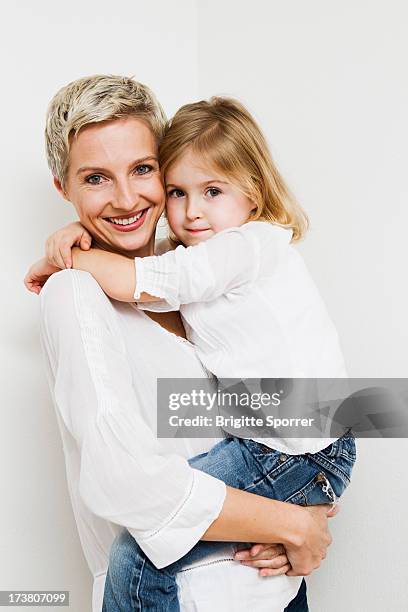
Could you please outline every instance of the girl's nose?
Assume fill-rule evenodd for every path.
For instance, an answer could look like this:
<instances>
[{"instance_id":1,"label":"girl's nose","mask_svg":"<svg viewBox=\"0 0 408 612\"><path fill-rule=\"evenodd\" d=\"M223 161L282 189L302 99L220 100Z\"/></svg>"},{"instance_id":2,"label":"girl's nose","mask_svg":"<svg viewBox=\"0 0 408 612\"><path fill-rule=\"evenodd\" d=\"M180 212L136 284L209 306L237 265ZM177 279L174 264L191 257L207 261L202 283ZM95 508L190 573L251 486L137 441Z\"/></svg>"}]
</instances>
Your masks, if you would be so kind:
<instances>
[{"instance_id":1,"label":"girl's nose","mask_svg":"<svg viewBox=\"0 0 408 612\"><path fill-rule=\"evenodd\" d=\"M187 202L186 209L186 217L191 220L202 217L202 211L200 206L199 203L196 198L189 198Z\"/></svg>"}]
</instances>

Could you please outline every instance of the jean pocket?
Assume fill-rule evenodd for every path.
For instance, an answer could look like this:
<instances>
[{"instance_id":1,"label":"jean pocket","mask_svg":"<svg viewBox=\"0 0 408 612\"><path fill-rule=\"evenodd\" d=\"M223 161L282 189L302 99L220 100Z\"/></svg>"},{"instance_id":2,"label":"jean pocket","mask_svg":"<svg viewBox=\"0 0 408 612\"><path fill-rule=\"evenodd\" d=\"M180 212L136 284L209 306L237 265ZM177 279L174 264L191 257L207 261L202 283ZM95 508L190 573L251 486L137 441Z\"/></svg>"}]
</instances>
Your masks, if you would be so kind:
<instances>
[{"instance_id":1,"label":"jean pocket","mask_svg":"<svg viewBox=\"0 0 408 612\"><path fill-rule=\"evenodd\" d=\"M319 472L312 478L300 489L284 500L297 505L308 506L326 504L333 504L342 494L346 486L343 480L331 474L329 476L323 472Z\"/></svg>"},{"instance_id":2,"label":"jean pocket","mask_svg":"<svg viewBox=\"0 0 408 612\"><path fill-rule=\"evenodd\" d=\"M349 458L354 464L357 456L355 438L349 435L346 437L344 436L340 439L342 443L341 451L341 455L343 455L346 459Z\"/></svg>"},{"instance_id":3,"label":"jean pocket","mask_svg":"<svg viewBox=\"0 0 408 612\"><path fill-rule=\"evenodd\" d=\"M353 435L348 432L345 434L330 445L319 452L329 459L333 460L343 456L347 459L348 458L354 462L356 459L356 448L355 439Z\"/></svg>"},{"instance_id":4,"label":"jean pocket","mask_svg":"<svg viewBox=\"0 0 408 612\"><path fill-rule=\"evenodd\" d=\"M345 488L350 482L352 470L356 459L355 450L355 443L353 438L349 440L341 438L328 447L316 453L309 455L310 460L324 469L324 471L342 480Z\"/></svg>"},{"instance_id":5,"label":"jean pocket","mask_svg":"<svg viewBox=\"0 0 408 612\"><path fill-rule=\"evenodd\" d=\"M296 456L288 455L282 452L250 439L243 439L241 443L249 453L258 466L263 478L267 475L270 480L274 480L280 476L290 468L293 464L295 462ZM255 480L255 484L257 484L257 480Z\"/></svg>"}]
</instances>

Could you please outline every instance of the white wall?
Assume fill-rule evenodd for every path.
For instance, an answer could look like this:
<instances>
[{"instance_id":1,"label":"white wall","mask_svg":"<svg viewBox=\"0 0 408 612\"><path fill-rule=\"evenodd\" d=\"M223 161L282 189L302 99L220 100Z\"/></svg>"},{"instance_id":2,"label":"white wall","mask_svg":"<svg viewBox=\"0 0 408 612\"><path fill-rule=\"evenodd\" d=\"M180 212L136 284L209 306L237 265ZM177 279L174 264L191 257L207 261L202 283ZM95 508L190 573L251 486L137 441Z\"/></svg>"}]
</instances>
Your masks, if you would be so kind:
<instances>
[{"instance_id":1,"label":"white wall","mask_svg":"<svg viewBox=\"0 0 408 612\"><path fill-rule=\"evenodd\" d=\"M406 34L408 11L405 2L310 0L259 0L250 4L242 0L204 0L199 3L199 97L221 94L237 96L249 106L266 132L276 161L310 216L312 228L301 249L338 327L351 376L406 377L408 372L407 348L408 338L408 289L405 281L407 208L406 158L408 91L408 44ZM345 493L341 515L333 522L334 543L326 563L309 579L311 611L316 612L382 612L386 609L395 612L408 609L407 564L408 529L404 508L408 500L405 453L408 449L408 440L362 440L359 445L359 458L351 489Z\"/></svg>"},{"instance_id":2,"label":"white wall","mask_svg":"<svg viewBox=\"0 0 408 612\"><path fill-rule=\"evenodd\" d=\"M2 386L0 465L3 493L0 516L3 527L0 554L0 589L70 589L74 612L89 610L90 580L80 548L68 500L60 442L38 348L37 297L25 292L21 280L30 262L41 254L44 240L51 231L72 218L72 211L53 191L43 152L43 121L47 102L59 87L78 76L100 72L132 74L155 90L169 114L186 101L219 93L238 96L251 108L264 128L277 162L312 219L312 231L301 247L339 329L352 376L406 376L408 330L405 320L408 298L403 275L403 234L407 222L405 169L407 82L405 27L408 15L403 0L386 2L317 0L259 0L250 4L241 0L188 0L145 2L124 0L116 6L105 0L61 4L46 0L34 3L25 0L3 12L2 55L3 59L1 197L3 217L2 256L3 265ZM342 512L333 525L335 541L325 565L309 580L312 612L400 611L407 609L406 562L408 531L403 519L407 493L404 459L407 441L369 441L360 442L360 456L352 487L345 497Z\"/></svg>"},{"instance_id":3,"label":"white wall","mask_svg":"<svg viewBox=\"0 0 408 612\"><path fill-rule=\"evenodd\" d=\"M105 0L62 3L49 0L34 2L24 0L2 9L2 93L0 97L2 123L1 136L2 142L0 194L3 223L2 244L3 279L1 366L2 390L0 439L0 469L2 485L0 563L0 589L63 589L71 591L71 611L82 612L90 610L90 577L80 546L66 489L65 472L60 440L46 381L38 339L38 300L25 290L21 281L30 263L41 256L46 235L73 218L72 209L54 191L44 155L43 132L46 107L51 97L61 86L78 77L99 72L132 75L153 88L170 115L185 101L197 96L196 6L187 0L177 0L177 8L164 0L149 2L123 0L116 4Z\"/></svg>"}]
</instances>

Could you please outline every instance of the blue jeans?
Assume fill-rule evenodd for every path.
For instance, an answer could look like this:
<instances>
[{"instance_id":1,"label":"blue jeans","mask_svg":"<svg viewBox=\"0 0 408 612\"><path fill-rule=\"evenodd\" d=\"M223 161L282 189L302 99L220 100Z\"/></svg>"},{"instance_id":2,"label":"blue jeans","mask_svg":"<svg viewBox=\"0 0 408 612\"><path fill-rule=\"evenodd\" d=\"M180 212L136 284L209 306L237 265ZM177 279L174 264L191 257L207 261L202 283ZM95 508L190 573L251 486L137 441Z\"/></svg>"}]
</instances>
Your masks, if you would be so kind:
<instances>
[{"instance_id":1,"label":"blue jeans","mask_svg":"<svg viewBox=\"0 0 408 612\"><path fill-rule=\"evenodd\" d=\"M221 441L209 451L190 459L190 465L224 481L227 485L267 497L300 505L330 504L340 497L350 481L351 473L356 457L355 441L352 435L347 434L316 454L287 455L254 441L230 437ZM108 573L105 586L103 612L179 612L176 575L184 566L224 547L225 543L200 541L185 557L159 571L148 559L128 532L124 531L115 541L111 550ZM306 586L304 581L296 598L287 607L287 612L307 612Z\"/></svg>"}]
</instances>

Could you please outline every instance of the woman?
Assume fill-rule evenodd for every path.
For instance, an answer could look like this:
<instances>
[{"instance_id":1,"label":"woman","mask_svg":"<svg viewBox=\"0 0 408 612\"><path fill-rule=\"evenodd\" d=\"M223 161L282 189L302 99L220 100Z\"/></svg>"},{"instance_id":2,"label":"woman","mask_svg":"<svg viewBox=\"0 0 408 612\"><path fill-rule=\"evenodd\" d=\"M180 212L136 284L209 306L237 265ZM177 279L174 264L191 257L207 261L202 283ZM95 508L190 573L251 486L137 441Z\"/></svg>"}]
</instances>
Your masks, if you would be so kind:
<instances>
[{"instance_id":1,"label":"woman","mask_svg":"<svg viewBox=\"0 0 408 612\"><path fill-rule=\"evenodd\" d=\"M157 440L155 434L156 377L192 378L206 375L185 335L178 313L145 314L129 304L110 301L91 276L73 269L54 274L41 292L42 338L66 456L67 477L76 521L87 561L95 578L93 610L100 612L109 551L115 537L125 526L154 564L162 568L183 556L199 539L282 543L286 550L270 563L274 573L286 572L290 563L292 576L281 575L279 579L259 581L255 571L231 561L231 547L226 546L226 554L180 577L180 598L185 610L232 609L280 610L294 597L304 575L318 567L329 543L326 507L304 508L271 500L226 487L224 483L188 466L186 458L208 450L216 440ZM57 188L64 198L73 203L80 221L92 235L95 246L132 257L154 254L155 227L164 207L164 194L157 161L157 145L165 124L165 116L150 90L130 79L103 75L80 79L62 89L54 98L48 112L46 134L48 160ZM39 289L48 277L34 265L26 277L27 287ZM116 563L106 587L120 594L120 563ZM296 603L289 604L288 610L308 610L303 586Z\"/></svg>"}]
</instances>

